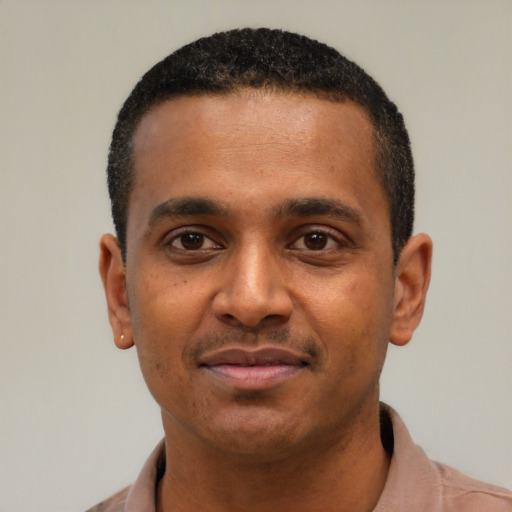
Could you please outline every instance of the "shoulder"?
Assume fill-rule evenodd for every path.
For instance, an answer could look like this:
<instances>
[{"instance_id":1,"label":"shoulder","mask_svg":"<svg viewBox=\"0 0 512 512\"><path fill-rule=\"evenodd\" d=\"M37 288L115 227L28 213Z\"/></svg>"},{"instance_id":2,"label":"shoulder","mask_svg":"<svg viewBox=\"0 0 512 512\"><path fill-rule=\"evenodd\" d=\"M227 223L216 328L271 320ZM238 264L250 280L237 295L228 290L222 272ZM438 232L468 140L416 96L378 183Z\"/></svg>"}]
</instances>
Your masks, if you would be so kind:
<instances>
[{"instance_id":1,"label":"shoulder","mask_svg":"<svg viewBox=\"0 0 512 512\"><path fill-rule=\"evenodd\" d=\"M471 512L491 511L496 512L512 512L512 491L490 484L476 480L467 476L453 468L436 462L434 464L439 472L441 479L443 500L446 512L454 512L458 511Z\"/></svg>"},{"instance_id":2,"label":"shoulder","mask_svg":"<svg viewBox=\"0 0 512 512\"><path fill-rule=\"evenodd\" d=\"M392 455L388 476L383 492L374 512L408 512L412 510L416 512L512 512L512 492L503 488L482 482L469 477L451 467L430 460L422 449L414 443L405 425L397 413L391 407L381 404L381 434Z\"/></svg>"},{"instance_id":3,"label":"shoulder","mask_svg":"<svg viewBox=\"0 0 512 512\"><path fill-rule=\"evenodd\" d=\"M147 511L155 510L155 491L157 483L165 471L165 445L163 439L155 448L147 460L134 483L102 502L87 510L86 512L124 512L128 510Z\"/></svg>"},{"instance_id":4,"label":"shoulder","mask_svg":"<svg viewBox=\"0 0 512 512\"><path fill-rule=\"evenodd\" d=\"M123 512L125 509L125 504L126 500L130 487L127 487L109 498L88 509L86 512Z\"/></svg>"}]
</instances>

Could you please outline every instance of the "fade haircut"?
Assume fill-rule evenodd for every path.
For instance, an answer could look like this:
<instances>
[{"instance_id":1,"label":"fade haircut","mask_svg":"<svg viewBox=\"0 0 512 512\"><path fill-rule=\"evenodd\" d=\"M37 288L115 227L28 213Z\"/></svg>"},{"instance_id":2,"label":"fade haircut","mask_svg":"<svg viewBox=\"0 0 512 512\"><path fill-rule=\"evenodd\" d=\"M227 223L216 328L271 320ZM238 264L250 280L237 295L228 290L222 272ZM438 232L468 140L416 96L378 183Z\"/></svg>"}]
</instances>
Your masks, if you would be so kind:
<instances>
[{"instance_id":1,"label":"fade haircut","mask_svg":"<svg viewBox=\"0 0 512 512\"><path fill-rule=\"evenodd\" d=\"M412 233L414 210L414 168L409 139L402 117L394 103L390 101L379 84L358 66L327 45L298 34L264 28L254 29L247 28L218 33L201 39L182 47L159 62L141 78L121 108L113 133L108 160L108 184L114 224L124 260L126 261L127 208L134 177L133 152L133 136L142 118L155 106L173 97L233 93L246 88L303 94L309 93L337 101L350 101L364 108L373 125L377 177L385 194L389 209L394 262Z\"/></svg>"}]
</instances>

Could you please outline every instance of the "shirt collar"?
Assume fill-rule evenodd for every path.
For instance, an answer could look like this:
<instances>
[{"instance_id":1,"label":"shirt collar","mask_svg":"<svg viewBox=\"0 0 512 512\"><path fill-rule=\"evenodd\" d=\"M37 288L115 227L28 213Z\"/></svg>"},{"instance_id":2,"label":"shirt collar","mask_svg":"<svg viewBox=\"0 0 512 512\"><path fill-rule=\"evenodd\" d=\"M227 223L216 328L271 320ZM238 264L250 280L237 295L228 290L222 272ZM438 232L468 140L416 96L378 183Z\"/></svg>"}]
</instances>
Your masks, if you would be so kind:
<instances>
[{"instance_id":1,"label":"shirt collar","mask_svg":"<svg viewBox=\"0 0 512 512\"><path fill-rule=\"evenodd\" d=\"M414 444L405 425L397 413L390 407L385 404L381 403L381 433L385 448L392 453L390 466L384 489L373 512L386 512L390 510L397 512L424 512L441 509L440 499L442 495L440 477L433 464L426 456L422 449ZM153 451L143 467L137 479L127 495L124 512L155 512L156 508L155 498L157 485L165 470L165 445L163 439Z\"/></svg>"}]
</instances>

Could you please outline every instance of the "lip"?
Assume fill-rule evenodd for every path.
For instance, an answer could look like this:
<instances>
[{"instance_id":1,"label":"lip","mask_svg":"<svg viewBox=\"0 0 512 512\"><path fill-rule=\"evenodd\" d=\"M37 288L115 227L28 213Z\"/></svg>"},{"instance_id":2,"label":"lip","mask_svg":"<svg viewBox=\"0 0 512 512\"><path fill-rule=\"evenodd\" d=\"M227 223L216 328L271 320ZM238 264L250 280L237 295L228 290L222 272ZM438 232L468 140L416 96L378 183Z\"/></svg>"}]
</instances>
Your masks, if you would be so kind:
<instances>
[{"instance_id":1,"label":"lip","mask_svg":"<svg viewBox=\"0 0 512 512\"><path fill-rule=\"evenodd\" d=\"M308 365L307 357L290 350L279 347L264 347L253 350L239 347L223 349L203 356L200 361L200 368L205 370L211 376L229 386L239 390L250 390L254 391L268 389L284 382L306 369Z\"/></svg>"}]
</instances>

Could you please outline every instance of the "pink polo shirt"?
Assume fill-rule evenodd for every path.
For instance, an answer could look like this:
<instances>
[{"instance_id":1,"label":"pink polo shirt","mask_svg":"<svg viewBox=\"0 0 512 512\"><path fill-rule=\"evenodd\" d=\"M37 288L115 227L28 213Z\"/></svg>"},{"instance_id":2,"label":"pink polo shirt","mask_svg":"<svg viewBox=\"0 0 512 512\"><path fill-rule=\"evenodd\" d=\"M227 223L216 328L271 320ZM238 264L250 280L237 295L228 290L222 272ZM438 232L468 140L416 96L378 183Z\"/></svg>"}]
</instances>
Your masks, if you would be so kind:
<instances>
[{"instance_id":1,"label":"pink polo shirt","mask_svg":"<svg viewBox=\"0 0 512 512\"><path fill-rule=\"evenodd\" d=\"M373 512L512 512L512 492L505 489L472 479L452 468L429 460L421 448L414 444L405 425L396 412L386 404L381 404L381 414L391 420L394 447L388 476L381 496ZM158 479L163 474L165 466L165 456L163 440L151 454L134 484L92 508L86 512L155 512L155 492Z\"/></svg>"}]
</instances>

